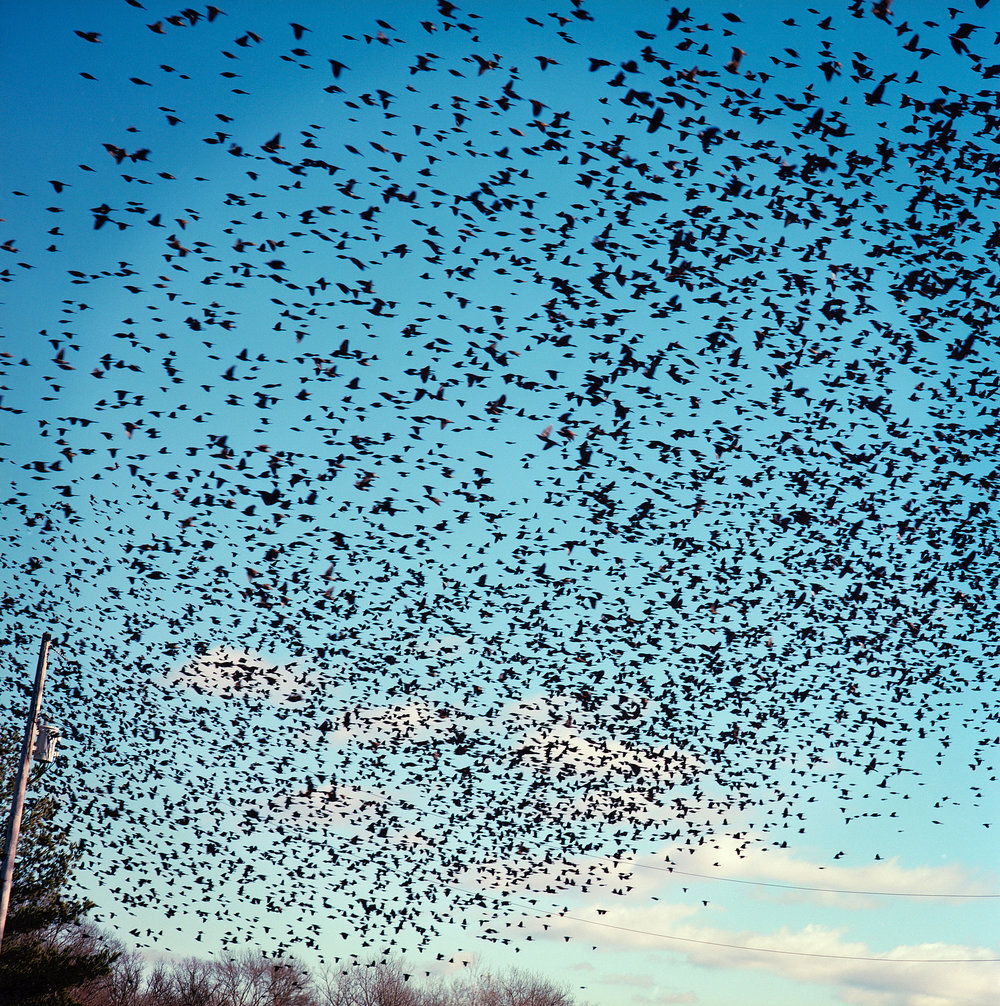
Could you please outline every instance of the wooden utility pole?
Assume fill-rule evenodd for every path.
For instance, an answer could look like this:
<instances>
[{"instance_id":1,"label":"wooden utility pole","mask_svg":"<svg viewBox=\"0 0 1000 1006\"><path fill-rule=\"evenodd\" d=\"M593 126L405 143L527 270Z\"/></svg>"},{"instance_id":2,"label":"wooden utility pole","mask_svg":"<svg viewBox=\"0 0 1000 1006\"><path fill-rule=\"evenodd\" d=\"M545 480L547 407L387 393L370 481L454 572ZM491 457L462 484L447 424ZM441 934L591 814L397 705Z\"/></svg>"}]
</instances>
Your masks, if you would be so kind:
<instances>
[{"instance_id":1,"label":"wooden utility pole","mask_svg":"<svg viewBox=\"0 0 1000 1006\"><path fill-rule=\"evenodd\" d=\"M0 874L0 948L2 943L10 899L15 858L33 749L51 639L47 632L42 637L36 670L33 693L21 752L19 768L14 790L10 815L7 827L2 870Z\"/></svg>"}]
</instances>

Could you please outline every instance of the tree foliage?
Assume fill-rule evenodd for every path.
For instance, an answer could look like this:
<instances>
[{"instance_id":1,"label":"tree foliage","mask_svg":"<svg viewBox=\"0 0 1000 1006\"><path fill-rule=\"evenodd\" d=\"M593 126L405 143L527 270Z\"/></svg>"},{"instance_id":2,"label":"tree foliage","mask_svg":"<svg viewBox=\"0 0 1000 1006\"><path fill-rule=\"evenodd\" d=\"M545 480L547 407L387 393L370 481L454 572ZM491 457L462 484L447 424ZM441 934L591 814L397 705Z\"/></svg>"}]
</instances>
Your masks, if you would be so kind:
<instances>
[{"instance_id":1,"label":"tree foliage","mask_svg":"<svg viewBox=\"0 0 1000 1006\"><path fill-rule=\"evenodd\" d=\"M72 841L68 827L57 819L60 804L44 790L44 769L35 766L31 774L17 849L11 896L0 960L0 1006L72 1006L80 1001L72 991L109 973L114 954L102 946L93 931L84 922L92 904L69 894L71 873L80 853L79 845ZM4 837L22 740L12 728L0 732L0 798L3 802Z\"/></svg>"}]
</instances>

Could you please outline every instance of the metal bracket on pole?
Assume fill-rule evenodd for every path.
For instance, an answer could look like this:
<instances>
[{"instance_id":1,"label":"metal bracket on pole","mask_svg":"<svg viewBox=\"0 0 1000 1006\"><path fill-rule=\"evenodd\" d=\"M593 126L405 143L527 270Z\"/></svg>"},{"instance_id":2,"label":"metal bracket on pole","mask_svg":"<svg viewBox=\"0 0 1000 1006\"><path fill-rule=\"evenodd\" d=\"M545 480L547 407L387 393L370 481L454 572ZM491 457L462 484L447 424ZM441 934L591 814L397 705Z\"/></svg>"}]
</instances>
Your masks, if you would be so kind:
<instances>
[{"instance_id":1,"label":"metal bracket on pole","mask_svg":"<svg viewBox=\"0 0 1000 1006\"><path fill-rule=\"evenodd\" d=\"M49 633L44 633L41 642L31 703L22 746L18 773L14 790L10 815L7 826L2 869L0 873L0 948L2 943L10 899L14 865L29 772L46 671L47 660L51 639Z\"/></svg>"}]
</instances>

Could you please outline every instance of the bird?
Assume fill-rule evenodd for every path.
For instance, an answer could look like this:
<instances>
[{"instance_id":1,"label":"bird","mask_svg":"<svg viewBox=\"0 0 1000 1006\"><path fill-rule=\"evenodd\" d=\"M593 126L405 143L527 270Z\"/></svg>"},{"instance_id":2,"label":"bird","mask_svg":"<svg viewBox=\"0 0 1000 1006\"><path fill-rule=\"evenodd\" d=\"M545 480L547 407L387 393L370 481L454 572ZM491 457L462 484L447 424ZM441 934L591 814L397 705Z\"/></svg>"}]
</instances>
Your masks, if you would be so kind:
<instances>
[{"instance_id":1,"label":"bird","mask_svg":"<svg viewBox=\"0 0 1000 1006\"><path fill-rule=\"evenodd\" d=\"M995 481L979 451L995 420L995 253L1000 237L990 209L998 117L975 24L929 25L899 33L878 4L868 56L835 46L833 14L802 23L762 8L750 62L738 13L670 7L665 24L577 5L511 33L500 8L473 14L439 0L433 22L376 21L367 35L310 33L319 61L252 10L225 36L228 15L214 6L77 34L110 60L87 84L88 124L55 140L21 123L0 268L12 330L0 363L5 454L2 628L13 653L28 649L40 621L53 625L68 672L51 676L47 696L73 727L66 758L90 795L77 826L107 852L94 861L93 896L133 942L152 938L128 913L168 904L194 938L305 942L319 922L390 948L405 934L426 950L449 922L520 943L503 890L530 890L540 914L578 890L631 899L625 859L655 842L673 865L725 838L742 857L767 844L789 849L810 795L822 791L845 823L918 785L918 767L968 747L969 787L993 770L988 671L955 655L993 639ZM941 61L941 88L912 76L930 54ZM11 656L1 675L15 697L25 670ZM158 36L154 68L139 58L147 30ZM316 909L307 923L288 914L297 896ZM470 869L484 882L475 896L458 889ZM117 88L137 83L126 117ZM248 897L220 897L237 877Z\"/></svg>"}]
</instances>

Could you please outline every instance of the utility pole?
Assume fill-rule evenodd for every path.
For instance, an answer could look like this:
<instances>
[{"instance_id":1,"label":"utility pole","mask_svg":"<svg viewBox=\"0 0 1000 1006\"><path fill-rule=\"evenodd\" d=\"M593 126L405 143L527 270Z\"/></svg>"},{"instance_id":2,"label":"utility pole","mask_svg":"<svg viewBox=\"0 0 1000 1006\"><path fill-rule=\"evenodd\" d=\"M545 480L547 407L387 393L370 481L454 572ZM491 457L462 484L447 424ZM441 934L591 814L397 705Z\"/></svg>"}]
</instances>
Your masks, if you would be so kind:
<instances>
[{"instance_id":1,"label":"utility pole","mask_svg":"<svg viewBox=\"0 0 1000 1006\"><path fill-rule=\"evenodd\" d=\"M19 768L14 790L10 815L7 827L2 870L0 874L0 948L2 943L10 899L15 858L33 749L51 639L47 631L42 637L36 670L33 693L21 752Z\"/></svg>"}]
</instances>

